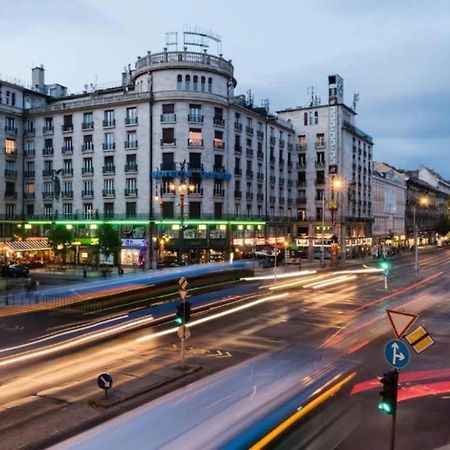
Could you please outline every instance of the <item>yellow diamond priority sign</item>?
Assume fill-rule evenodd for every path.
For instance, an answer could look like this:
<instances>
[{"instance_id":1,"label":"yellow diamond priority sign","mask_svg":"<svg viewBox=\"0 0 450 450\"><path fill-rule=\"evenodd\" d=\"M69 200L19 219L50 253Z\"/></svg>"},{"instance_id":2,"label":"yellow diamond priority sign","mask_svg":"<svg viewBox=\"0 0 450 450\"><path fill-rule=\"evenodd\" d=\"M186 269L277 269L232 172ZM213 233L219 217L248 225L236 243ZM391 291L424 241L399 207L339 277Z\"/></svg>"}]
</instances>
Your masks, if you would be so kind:
<instances>
[{"instance_id":1,"label":"yellow diamond priority sign","mask_svg":"<svg viewBox=\"0 0 450 450\"><path fill-rule=\"evenodd\" d=\"M182 276L179 280L178 283L181 289L185 290L188 284L188 282L186 278Z\"/></svg>"},{"instance_id":2,"label":"yellow diamond priority sign","mask_svg":"<svg viewBox=\"0 0 450 450\"><path fill-rule=\"evenodd\" d=\"M421 325L412 332L405 336L406 340L417 353L421 353L435 343L434 339L430 336L426 329Z\"/></svg>"}]
</instances>

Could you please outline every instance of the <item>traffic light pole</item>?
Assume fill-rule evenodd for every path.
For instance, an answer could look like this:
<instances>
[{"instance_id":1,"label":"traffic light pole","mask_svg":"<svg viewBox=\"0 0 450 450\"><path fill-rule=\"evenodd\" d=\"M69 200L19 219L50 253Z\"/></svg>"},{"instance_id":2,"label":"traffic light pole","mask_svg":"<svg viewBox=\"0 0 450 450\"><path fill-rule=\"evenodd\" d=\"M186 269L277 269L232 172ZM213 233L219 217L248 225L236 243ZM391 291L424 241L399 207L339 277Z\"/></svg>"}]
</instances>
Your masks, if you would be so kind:
<instances>
[{"instance_id":1,"label":"traffic light pole","mask_svg":"<svg viewBox=\"0 0 450 450\"><path fill-rule=\"evenodd\" d=\"M183 369L185 368L185 337L186 329L185 325L186 319L186 303L185 299L181 298L181 299L183 306L183 323L181 326L182 331L181 338L181 346L180 344L181 352L181 360L180 364Z\"/></svg>"},{"instance_id":2,"label":"traffic light pole","mask_svg":"<svg viewBox=\"0 0 450 450\"><path fill-rule=\"evenodd\" d=\"M390 450L395 450L395 442L396 428L396 424L397 408L395 408L393 413L392 416L392 424L391 433Z\"/></svg>"}]
</instances>

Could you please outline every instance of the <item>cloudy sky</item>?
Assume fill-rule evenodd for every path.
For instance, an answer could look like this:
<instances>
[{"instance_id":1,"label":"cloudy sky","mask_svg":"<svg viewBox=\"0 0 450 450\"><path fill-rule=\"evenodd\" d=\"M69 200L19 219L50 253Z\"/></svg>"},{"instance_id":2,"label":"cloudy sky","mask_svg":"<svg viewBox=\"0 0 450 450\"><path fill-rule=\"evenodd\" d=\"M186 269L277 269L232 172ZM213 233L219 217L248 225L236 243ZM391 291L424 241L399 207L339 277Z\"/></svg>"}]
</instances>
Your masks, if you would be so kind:
<instances>
[{"instance_id":1,"label":"cloudy sky","mask_svg":"<svg viewBox=\"0 0 450 450\"><path fill-rule=\"evenodd\" d=\"M373 1L349 0L282 0L278 2L263 0L191 1L117 0L1 0L0 28L2 32L0 73L29 82L32 65L45 64L47 83L56 82L68 86L71 92L81 91L86 83L106 85L119 80L123 65L131 64L148 50L158 52L164 47L166 31L181 31L188 26L198 26L212 30L222 36L224 56L233 60L240 94L251 88L257 103L268 96L273 110L307 104L307 86L314 86L326 102L327 74L338 73L344 78L346 104L351 105L354 91L360 93L358 126L373 136L376 144L375 157L405 169L413 169L424 163L450 180L450 115L447 110L450 103L450 1L382 0Z\"/></svg>"}]
</instances>

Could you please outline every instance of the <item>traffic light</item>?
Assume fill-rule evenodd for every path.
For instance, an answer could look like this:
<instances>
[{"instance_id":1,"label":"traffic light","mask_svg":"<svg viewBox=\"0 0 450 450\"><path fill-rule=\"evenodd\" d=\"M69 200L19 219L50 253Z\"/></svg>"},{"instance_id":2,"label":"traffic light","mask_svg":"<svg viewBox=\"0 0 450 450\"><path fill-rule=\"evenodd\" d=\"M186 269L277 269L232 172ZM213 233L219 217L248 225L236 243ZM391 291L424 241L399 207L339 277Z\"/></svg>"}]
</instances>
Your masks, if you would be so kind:
<instances>
[{"instance_id":1,"label":"traffic light","mask_svg":"<svg viewBox=\"0 0 450 450\"><path fill-rule=\"evenodd\" d=\"M383 271L383 275L386 276L388 276L390 272L391 268L391 262L386 260L382 260L380 263L380 267Z\"/></svg>"},{"instance_id":2,"label":"traffic light","mask_svg":"<svg viewBox=\"0 0 450 450\"><path fill-rule=\"evenodd\" d=\"M395 413L397 405L398 378L398 370L393 370L384 374L380 381L383 386L383 389L380 393L382 399L379 404L378 408L387 414L392 415Z\"/></svg>"},{"instance_id":3,"label":"traffic light","mask_svg":"<svg viewBox=\"0 0 450 450\"><path fill-rule=\"evenodd\" d=\"M189 321L191 317L191 305L190 303L186 301L185 304L185 323L189 322Z\"/></svg>"},{"instance_id":4,"label":"traffic light","mask_svg":"<svg viewBox=\"0 0 450 450\"><path fill-rule=\"evenodd\" d=\"M176 322L179 326L180 325L184 324L184 316L183 305L181 302L177 307L177 311L175 317L175 324Z\"/></svg>"}]
</instances>

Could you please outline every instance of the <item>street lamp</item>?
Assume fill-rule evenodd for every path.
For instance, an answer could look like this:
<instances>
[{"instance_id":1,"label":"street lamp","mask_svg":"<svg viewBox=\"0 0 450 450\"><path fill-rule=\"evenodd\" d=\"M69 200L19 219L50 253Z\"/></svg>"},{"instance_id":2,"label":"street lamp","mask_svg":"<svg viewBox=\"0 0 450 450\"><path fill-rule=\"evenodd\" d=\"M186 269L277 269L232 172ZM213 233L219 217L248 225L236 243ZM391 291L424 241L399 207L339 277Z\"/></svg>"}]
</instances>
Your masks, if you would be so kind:
<instances>
[{"instance_id":1,"label":"street lamp","mask_svg":"<svg viewBox=\"0 0 450 450\"><path fill-rule=\"evenodd\" d=\"M416 210L417 202L415 199L413 206L413 231L414 241L415 263L415 272L417 276L419 272L418 249L418 237L416 219ZM418 206L421 207L425 207L429 205L429 198L425 196L423 196L418 199Z\"/></svg>"}]
</instances>

